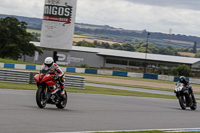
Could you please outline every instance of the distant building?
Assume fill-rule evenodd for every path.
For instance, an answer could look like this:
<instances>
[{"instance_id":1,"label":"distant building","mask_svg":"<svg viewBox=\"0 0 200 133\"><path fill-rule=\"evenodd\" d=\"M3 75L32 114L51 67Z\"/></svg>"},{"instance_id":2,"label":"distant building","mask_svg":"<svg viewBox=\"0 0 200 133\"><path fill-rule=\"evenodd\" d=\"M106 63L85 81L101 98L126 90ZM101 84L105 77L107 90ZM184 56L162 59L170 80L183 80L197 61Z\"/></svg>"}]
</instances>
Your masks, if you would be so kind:
<instances>
[{"instance_id":1,"label":"distant building","mask_svg":"<svg viewBox=\"0 0 200 133\"><path fill-rule=\"evenodd\" d=\"M43 54L39 56L38 60L34 62L37 63L43 63L44 59L48 56L52 56L53 58L53 52L55 55L55 51L56 51L58 58L57 64L64 65L74 67L79 66L83 64L87 64L90 67L98 68L103 67L109 67L128 68L143 67L145 62L145 53L134 52L118 50L106 49L98 48L84 47L76 46L72 46L72 50L71 51L67 51L52 49L43 49ZM192 68L200 68L200 59L198 58L183 57L177 56L164 55L156 54L151 54L147 54L146 62L148 65L148 67L152 67L152 68L161 66L170 67L178 66L180 64L185 64ZM26 57L26 62L33 62L34 58L35 57ZM38 42L33 42L36 46L40 47L40 43Z\"/></svg>"}]
</instances>

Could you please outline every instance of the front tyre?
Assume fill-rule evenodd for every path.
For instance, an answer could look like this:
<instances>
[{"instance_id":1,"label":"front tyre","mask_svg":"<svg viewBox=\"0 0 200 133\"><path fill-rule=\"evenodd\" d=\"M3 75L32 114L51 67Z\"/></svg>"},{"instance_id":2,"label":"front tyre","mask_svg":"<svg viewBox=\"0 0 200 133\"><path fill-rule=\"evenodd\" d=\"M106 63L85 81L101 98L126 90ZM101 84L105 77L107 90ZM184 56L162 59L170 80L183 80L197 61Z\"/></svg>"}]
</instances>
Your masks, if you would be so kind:
<instances>
[{"instance_id":1,"label":"front tyre","mask_svg":"<svg viewBox=\"0 0 200 133\"><path fill-rule=\"evenodd\" d=\"M191 110L196 110L197 106L197 103L196 102L191 105L193 106L190 106Z\"/></svg>"},{"instance_id":2,"label":"front tyre","mask_svg":"<svg viewBox=\"0 0 200 133\"><path fill-rule=\"evenodd\" d=\"M57 105L56 103L56 107L59 109L62 109L66 107L67 103L67 99L68 99L66 90L65 92L64 99L59 101Z\"/></svg>"},{"instance_id":3,"label":"front tyre","mask_svg":"<svg viewBox=\"0 0 200 133\"><path fill-rule=\"evenodd\" d=\"M36 93L36 102L38 106L38 107L43 108L47 105L46 104L47 101L45 97L45 93L42 89L38 89Z\"/></svg>"},{"instance_id":4,"label":"front tyre","mask_svg":"<svg viewBox=\"0 0 200 133\"><path fill-rule=\"evenodd\" d=\"M185 110L186 108L186 100L184 96L179 96L178 99L179 99L179 103L182 109Z\"/></svg>"}]
</instances>

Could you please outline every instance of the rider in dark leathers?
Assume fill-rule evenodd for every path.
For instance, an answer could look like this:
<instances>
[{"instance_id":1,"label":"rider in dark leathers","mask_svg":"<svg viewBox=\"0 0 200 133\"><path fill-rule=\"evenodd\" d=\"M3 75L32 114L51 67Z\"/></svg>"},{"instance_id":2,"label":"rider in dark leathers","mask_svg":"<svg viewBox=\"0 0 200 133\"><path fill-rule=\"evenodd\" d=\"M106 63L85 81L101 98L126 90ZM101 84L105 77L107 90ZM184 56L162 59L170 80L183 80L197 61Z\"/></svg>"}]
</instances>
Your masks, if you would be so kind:
<instances>
[{"instance_id":1,"label":"rider in dark leathers","mask_svg":"<svg viewBox=\"0 0 200 133\"><path fill-rule=\"evenodd\" d=\"M194 96L192 87L189 82L189 80L188 82L184 76L180 76L179 79L178 83L179 81L179 83L183 83L184 87L188 88L189 90L190 95L191 94L193 102L194 103L196 104L196 101Z\"/></svg>"}]
</instances>

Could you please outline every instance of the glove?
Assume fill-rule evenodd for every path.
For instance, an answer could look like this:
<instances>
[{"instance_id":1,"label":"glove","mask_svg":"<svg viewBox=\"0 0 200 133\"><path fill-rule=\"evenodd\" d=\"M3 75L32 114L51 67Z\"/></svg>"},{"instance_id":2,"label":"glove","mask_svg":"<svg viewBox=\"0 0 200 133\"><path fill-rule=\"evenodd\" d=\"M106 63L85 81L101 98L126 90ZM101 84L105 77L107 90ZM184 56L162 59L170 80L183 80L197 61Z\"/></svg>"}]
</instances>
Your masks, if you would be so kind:
<instances>
[{"instance_id":1,"label":"glove","mask_svg":"<svg viewBox=\"0 0 200 133\"><path fill-rule=\"evenodd\" d=\"M53 78L55 80L57 80L59 78L56 74Z\"/></svg>"}]
</instances>

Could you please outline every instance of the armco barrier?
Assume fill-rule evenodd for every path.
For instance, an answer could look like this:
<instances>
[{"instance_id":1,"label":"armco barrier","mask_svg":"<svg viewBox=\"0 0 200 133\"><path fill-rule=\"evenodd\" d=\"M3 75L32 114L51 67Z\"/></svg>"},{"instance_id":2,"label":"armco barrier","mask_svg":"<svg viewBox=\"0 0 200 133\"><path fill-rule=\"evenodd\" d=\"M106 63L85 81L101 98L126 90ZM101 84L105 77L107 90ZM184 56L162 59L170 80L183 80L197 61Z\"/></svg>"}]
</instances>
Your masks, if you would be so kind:
<instances>
[{"instance_id":1,"label":"armco barrier","mask_svg":"<svg viewBox=\"0 0 200 133\"><path fill-rule=\"evenodd\" d=\"M30 72L26 72L14 70L8 70L0 69L0 81L3 82L7 82L22 83L29 84L30 78Z\"/></svg>"},{"instance_id":2,"label":"armco barrier","mask_svg":"<svg viewBox=\"0 0 200 133\"><path fill-rule=\"evenodd\" d=\"M84 89L85 79L84 77L79 76L65 75L65 87L70 88L75 88Z\"/></svg>"},{"instance_id":3,"label":"armco barrier","mask_svg":"<svg viewBox=\"0 0 200 133\"><path fill-rule=\"evenodd\" d=\"M39 73L35 72L27 72L14 70L10 70L0 69L0 82L9 82L20 83L31 84L35 83L34 78L35 75ZM78 76L66 75L65 76L65 86L69 88L75 88L84 89L85 79L85 77Z\"/></svg>"},{"instance_id":4,"label":"armco barrier","mask_svg":"<svg viewBox=\"0 0 200 133\"><path fill-rule=\"evenodd\" d=\"M150 79L158 79L158 75L150 74L145 74L144 73L143 78Z\"/></svg>"},{"instance_id":5,"label":"armco barrier","mask_svg":"<svg viewBox=\"0 0 200 133\"><path fill-rule=\"evenodd\" d=\"M113 71L113 76L122 76L127 77L127 74L128 72L115 71Z\"/></svg>"}]
</instances>

